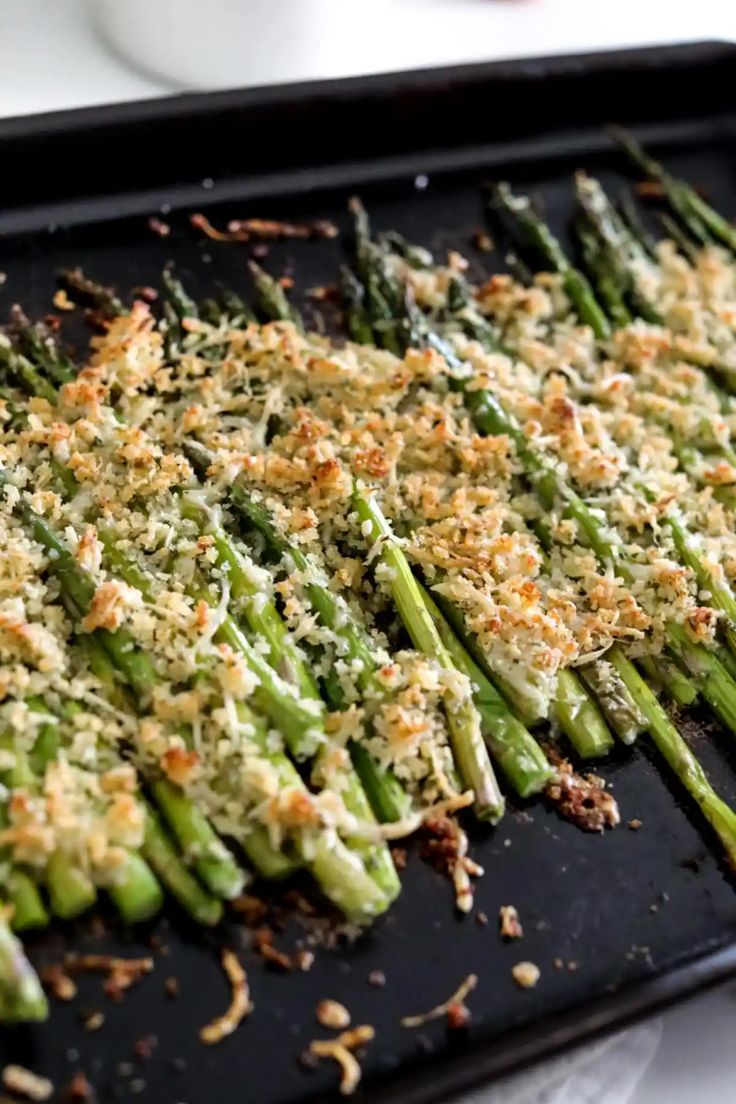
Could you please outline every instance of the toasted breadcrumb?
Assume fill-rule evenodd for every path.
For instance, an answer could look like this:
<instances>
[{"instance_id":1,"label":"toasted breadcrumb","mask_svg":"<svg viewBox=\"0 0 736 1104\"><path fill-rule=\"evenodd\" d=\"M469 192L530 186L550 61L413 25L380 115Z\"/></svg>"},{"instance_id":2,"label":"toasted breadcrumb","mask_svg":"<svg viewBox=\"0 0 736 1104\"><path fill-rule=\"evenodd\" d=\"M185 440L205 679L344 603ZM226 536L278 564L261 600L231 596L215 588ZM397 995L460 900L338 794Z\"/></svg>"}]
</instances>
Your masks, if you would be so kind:
<instances>
[{"instance_id":1,"label":"toasted breadcrumb","mask_svg":"<svg viewBox=\"0 0 736 1104\"><path fill-rule=\"evenodd\" d=\"M316 1015L317 1020L323 1027L339 1029L344 1029L348 1027L351 1019L350 1014L345 1006L336 1001L328 999L324 999L317 1004Z\"/></svg>"},{"instance_id":2,"label":"toasted breadcrumb","mask_svg":"<svg viewBox=\"0 0 736 1104\"><path fill-rule=\"evenodd\" d=\"M318 1058L329 1058L337 1062L341 1069L340 1091L341 1095L352 1095L356 1090L360 1082L362 1073L360 1065L352 1051L373 1039L375 1034L373 1027L369 1025L361 1025L342 1033L334 1040L314 1040L309 1045L308 1052Z\"/></svg>"},{"instance_id":3,"label":"toasted breadcrumb","mask_svg":"<svg viewBox=\"0 0 736 1104\"><path fill-rule=\"evenodd\" d=\"M444 1017L452 1007L464 1004L465 998L476 988L478 980L477 975L469 974L449 999L425 1013L417 1015L403 1017L400 1022L404 1028L417 1028L423 1026L427 1023Z\"/></svg>"},{"instance_id":4,"label":"toasted breadcrumb","mask_svg":"<svg viewBox=\"0 0 736 1104\"><path fill-rule=\"evenodd\" d=\"M236 1030L239 1024L253 1011L246 974L235 953L228 949L222 949L222 967L231 986L232 995L231 1002L226 1012L200 1030L200 1040L207 1045L217 1044Z\"/></svg>"},{"instance_id":5,"label":"toasted breadcrumb","mask_svg":"<svg viewBox=\"0 0 736 1104\"><path fill-rule=\"evenodd\" d=\"M532 988L536 986L541 976L541 972L539 968L535 963L527 961L522 961L512 967L512 975L514 980L519 987L526 989Z\"/></svg>"},{"instance_id":6,"label":"toasted breadcrumb","mask_svg":"<svg viewBox=\"0 0 736 1104\"><path fill-rule=\"evenodd\" d=\"M17 1064L9 1064L2 1069L2 1082L6 1089L35 1102L42 1102L50 1099L54 1091L54 1085L49 1079L40 1076Z\"/></svg>"}]
</instances>

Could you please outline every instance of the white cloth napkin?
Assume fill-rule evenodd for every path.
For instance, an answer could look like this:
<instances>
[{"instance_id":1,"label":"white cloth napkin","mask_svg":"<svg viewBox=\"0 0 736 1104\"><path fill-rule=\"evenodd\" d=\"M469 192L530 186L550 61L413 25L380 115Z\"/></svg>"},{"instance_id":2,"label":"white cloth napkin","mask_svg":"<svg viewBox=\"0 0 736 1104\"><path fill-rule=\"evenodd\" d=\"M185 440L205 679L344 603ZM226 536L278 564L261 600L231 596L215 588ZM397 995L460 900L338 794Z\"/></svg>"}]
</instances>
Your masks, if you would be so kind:
<instances>
[{"instance_id":1,"label":"white cloth napkin","mask_svg":"<svg viewBox=\"0 0 736 1104\"><path fill-rule=\"evenodd\" d=\"M475 1093L465 1098L461 1104L627 1104L657 1050L662 1034L662 1023L658 1018L559 1057L525 1072L516 1074L488 1090Z\"/></svg>"}]
</instances>

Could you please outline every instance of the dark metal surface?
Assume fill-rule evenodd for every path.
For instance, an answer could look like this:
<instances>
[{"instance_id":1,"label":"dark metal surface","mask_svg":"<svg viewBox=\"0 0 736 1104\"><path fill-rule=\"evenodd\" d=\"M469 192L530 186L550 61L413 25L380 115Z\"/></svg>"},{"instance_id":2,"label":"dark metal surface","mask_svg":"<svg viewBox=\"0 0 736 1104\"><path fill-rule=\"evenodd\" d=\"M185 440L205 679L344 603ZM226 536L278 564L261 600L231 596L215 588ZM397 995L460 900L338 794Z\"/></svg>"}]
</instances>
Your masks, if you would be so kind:
<instances>
[{"instance_id":1,"label":"dark metal surface","mask_svg":"<svg viewBox=\"0 0 736 1104\"><path fill-rule=\"evenodd\" d=\"M424 1102L441 1099L598 1032L625 1022L736 970L736 893L695 810L683 800L643 738L633 750L621 749L600 768L620 802L623 824L602 838L584 835L537 802L510 812L498 828L473 830L473 855L487 868L475 900L490 922L454 916L449 884L411 855L402 897L388 917L356 943L336 950L318 949L311 972L283 974L264 968L237 924L214 937L194 931L173 914L154 930L168 951L155 953L156 969L118 1004L103 997L100 978L84 978L75 1005L55 1005L48 1026L0 1031L0 1064L12 1058L63 1083L82 1068L104 1101L266 1104L322 1098L336 1092L335 1067L304 1073L295 1060L310 1039L327 1034L315 1022L314 1008L323 996L346 1003L356 1023L372 1023L377 1034L363 1061L366 1079L359 1100ZM55 269L77 262L123 289L156 281L163 263L172 258L196 292L214 291L219 281L246 293L246 248L203 241L188 225L187 212L204 209L218 226L237 215L344 218L345 197L359 185L378 228L394 227L438 250L454 246L472 255L471 237L483 222L479 184L490 176L508 176L541 197L551 222L562 232L572 208L570 173L582 165L614 184L626 168L602 130L608 119L631 124L727 211L735 212L733 50L719 46L699 46L375 78L325 85L190 97L0 123L3 184L0 266L8 275L0 296L2 313L17 299L36 311L49 310ZM256 1011L235 1036L215 1049L199 1046L197 1029L225 1007L229 996L218 963L219 936L240 950L249 974ZM468 1034L450 1038L442 1022L414 1032L398 1025L402 1015L427 1009L447 997L470 971L479 975ZM301 289L331 281L341 254L339 242L278 245L266 261L275 272L292 263ZM141 953L150 933L101 937L85 926L35 942L38 961L57 960L64 948ZM698 753L725 797L736 802L736 760L732 739L712 728L688 723ZM504 945L497 934L497 913L503 903L517 906L525 931L523 941ZM537 989L522 992L512 981L511 967L524 958L542 969ZM164 205L173 234L164 240L151 233L144 218ZM91 1035L80 1024L79 1008L104 1010L106 1026ZM287 950L305 935L295 919L276 940ZM159 1041L148 1061L135 1054L135 1040L152 1033ZM180 998L165 997L164 981L179 978ZM385 988L367 983L374 969L386 973ZM476 264L491 271L498 258L475 255Z\"/></svg>"}]
</instances>

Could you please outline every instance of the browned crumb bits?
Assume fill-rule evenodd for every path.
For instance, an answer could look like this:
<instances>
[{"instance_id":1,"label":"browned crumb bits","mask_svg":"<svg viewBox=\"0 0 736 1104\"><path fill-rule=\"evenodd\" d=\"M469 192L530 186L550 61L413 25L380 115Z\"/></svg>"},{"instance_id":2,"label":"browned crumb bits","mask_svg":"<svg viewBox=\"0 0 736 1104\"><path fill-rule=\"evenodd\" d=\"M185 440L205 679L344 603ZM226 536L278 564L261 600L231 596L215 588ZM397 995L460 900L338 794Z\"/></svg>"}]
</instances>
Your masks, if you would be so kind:
<instances>
[{"instance_id":1,"label":"browned crumb bits","mask_svg":"<svg viewBox=\"0 0 736 1104\"><path fill-rule=\"evenodd\" d=\"M516 964L512 969L512 975L514 980L519 987L526 989L534 988L537 984L541 975L540 969L535 963L527 961L523 961Z\"/></svg>"},{"instance_id":2,"label":"browned crumb bits","mask_svg":"<svg viewBox=\"0 0 736 1104\"><path fill-rule=\"evenodd\" d=\"M42 1077L19 1065L10 1064L3 1068L2 1077L2 1083L9 1091L35 1102L42 1102L48 1100L55 1090L53 1084L48 1078Z\"/></svg>"},{"instance_id":3,"label":"browned crumb bits","mask_svg":"<svg viewBox=\"0 0 736 1104\"><path fill-rule=\"evenodd\" d=\"M316 1013L317 1021L323 1026L327 1028L340 1029L344 1029L348 1027L350 1023L351 1017L347 1008L339 1002L328 999L324 999L317 1004Z\"/></svg>"},{"instance_id":4,"label":"browned crumb bits","mask_svg":"<svg viewBox=\"0 0 736 1104\"><path fill-rule=\"evenodd\" d=\"M343 1096L354 1093L360 1081L362 1072L359 1064L352 1051L373 1039L376 1032L371 1025L362 1025L341 1033L335 1040L315 1040L310 1043L308 1053L317 1058L330 1058L337 1062L341 1069L340 1092Z\"/></svg>"},{"instance_id":5,"label":"browned crumb bits","mask_svg":"<svg viewBox=\"0 0 736 1104\"><path fill-rule=\"evenodd\" d=\"M95 1094L93 1089L83 1072L76 1072L64 1089L62 1098L66 1104L94 1104L95 1098Z\"/></svg>"},{"instance_id":6,"label":"browned crumb bits","mask_svg":"<svg viewBox=\"0 0 736 1104\"><path fill-rule=\"evenodd\" d=\"M477 984L478 979L476 974L470 974L463 981L456 991L448 1000L426 1012L418 1015L406 1016L401 1019L401 1025L406 1028L417 1028L448 1015L451 1008L457 1005L464 1005L465 998L473 991Z\"/></svg>"},{"instance_id":7,"label":"browned crumb bits","mask_svg":"<svg viewBox=\"0 0 736 1104\"><path fill-rule=\"evenodd\" d=\"M164 990L166 995L170 998L178 997L180 993L180 986L178 978L171 976L165 979L164 984Z\"/></svg>"},{"instance_id":8,"label":"browned crumb bits","mask_svg":"<svg viewBox=\"0 0 736 1104\"><path fill-rule=\"evenodd\" d=\"M485 253L489 253L493 250L494 246L493 240L488 233L482 230L476 230L473 235L473 246L479 251Z\"/></svg>"},{"instance_id":9,"label":"browned crumb bits","mask_svg":"<svg viewBox=\"0 0 736 1104\"><path fill-rule=\"evenodd\" d=\"M62 287L55 292L52 300L54 305L58 310L67 311L73 311L75 308L75 304L70 300L66 291Z\"/></svg>"},{"instance_id":10,"label":"browned crumb bits","mask_svg":"<svg viewBox=\"0 0 736 1104\"><path fill-rule=\"evenodd\" d=\"M222 966L231 987L231 1002L225 1013L200 1030L200 1038L203 1043L210 1045L218 1043L234 1032L239 1024L253 1009L251 1002L246 973L235 954L229 948L222 951Z\"/></svg>"},{"instance_id":11,"label":"browned crumb bits","mask_svg":"<svg viewBox=\"0 0 736 1104\"><path fill-rule=\"evenodd\" d=\"M284 971L289 971L294 968L294 963L289 955L274 946L274 934L270 928L261 928L254 932L253 939L256 950L266 962Z\"/></svg>"},{"instance_id":12,"label":"browned crumb bits","mask_svg":"<svg viewBox=\"0 0 736 1104\"><path fill-rule=\"evenodd\" d=\"M136 1058L141 1061L146 1061L150 1060L158 1044L158 1037L154 1034L149 1034L138 1039L134 1044L133 1051Z\"/></svg>"},{"instance_id":13,"label":"browned crumb bits","mask_svg":"<svg viewBox=\"0 0 736 1104\"><path fill-rule=\"evenodd\" d=\"M385 973L381 970L372 970L368 976L368 983L373 986L378 987L385 987L387 980Z\"/></svg>"},{"instance_id":14,"label":"browned crumb bits","mask_svg":"<svg viewBox=\"0 0 736 1104\"><path fill-rule=\"evenodd\" d=\"M460 1002L452 1002L447 1009L447 1026L449 1031L455 1031L463 1029L470 1023L471 1017L470 1011L464 1003Z\"/></svg>"},{"instance_id":15,"label":"browned crumb bits","mask_svg":"<svg viewBox=\"0 0 736 1104\"><path fill-rule=\"evenodd\" d=\"M163 238L169 236L171 232L170 225L156 217L150 217L148 220L148 226L150 230L158 236Z\"/></svg>"},{"instance_id":16,"label":"browned crumb bits","mask_svg":"<svg viewBox=\"0 0 736 1104\"><path fill-rule=\"evenodd\" d=\"M628 825L629 829L635 831L639 829L642 825L642 821L638 818L633 818L628 821Z\"/></svg>"},{"instance_id":17,"label":"browned crumb bits","mask_svg":"<svg viewBox=\"0 0 736 1104\"><path fill-rule=\"evenodd\" d=\"M605 780L591 773L582 776L576 773L571 764L557 755L550 757L557 770L556 777L546 786L545 795L561 816L569 820L584 831L595 832L603 832L606 827L614 827L620 823L620 814L616 800L606 788Z\"/></svg>"},{"instance_id":18,"label":"browned crumb bits","mask_svg":"<svg viewBox=\"0 0 736 1104\"><path fill-rule=\"evenodd\" d=\"M499 928L501 937L505 939L520 939L523 935L523 929L519 919L518 913L515 907L511 905L505 905L500 907L499 914Z\"/></svg>"},{"instance_id":19,"label":"browned crumb bits","mask_svg":"<svg viewBox=\"0 0 736 1104\"><path fill-rule=\"evenodd\" d=\"M89 1033L97 1031L101 1029L105 1022L105 1015L99 1010L92 1010L81 1014L81 1020L84 1030Z\"/></svg>"},{"instance_id":20,"label":"browned crumb bits","mask_svg":"<svg viewBox=\"0 0 736 1104\"><path fill-rule=\"evenodd\" d=\"M43 968L40 973L42 983L52 996L61 1001L70 1001L76 996L77 987L74 981L66 972L64 968L59 962Z\"/></svg>"}]
</instances>

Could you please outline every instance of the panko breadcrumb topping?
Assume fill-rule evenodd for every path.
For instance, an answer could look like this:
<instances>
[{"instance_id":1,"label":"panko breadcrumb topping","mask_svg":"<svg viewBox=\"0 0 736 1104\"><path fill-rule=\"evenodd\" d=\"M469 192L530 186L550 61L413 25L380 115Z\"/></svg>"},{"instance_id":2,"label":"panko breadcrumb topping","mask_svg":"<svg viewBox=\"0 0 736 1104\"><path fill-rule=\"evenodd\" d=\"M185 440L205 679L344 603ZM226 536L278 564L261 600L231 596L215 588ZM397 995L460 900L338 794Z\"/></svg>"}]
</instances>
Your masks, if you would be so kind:
<instances>
[{"instance_id":1,"label":"panko breadcrumb topping","mask_svg":"<svg viewBox=\"0 0 736 1104\"><path fill-rule=\"evenodd\" d=\"M2 1069L2 1082L6 1089L31 1101L42 1102L50 1099L54 1091L54 1085L50 1080L35 1073L17 1064L9 1064Z\"/></svg>"},{"instance_id":2,"label":"panko breadcrumb topping","mask_svg":"<svg viewBox=\"0 0 736 1104\"><path fill-rule=\"evenodd\" d=\"M454 1007L463 1005L466 998L477 987L478 977L474 974L469 974L450 998L441 1004L422 1014L403 1017L400 1022L404 1028L417 1028L423 1026L427 1023L445 1017Z\"/></svg>"},{"instance_id":3,"label":"panko breadcrumb topping","mask_svg":"<svg viewBox=\"0 0 736 1104\"><path fill-rule=\"evenodd\" d=\"M341 1095L352 1095L356 1090L360 1082L362 1074L360 1064L352 1051L371 1041L376 1033L371 1025L362 1025L341 1033L335 1040L313 1040L309 1045L308 1052L318 1058L330 1058L338 1064L341 1070L340 1091Z\"/></svg>"},{"instance_id":4,"label":"panko breadcrumb topping","mask_svg":"<svg viewBox=\"0 0 736 1104\"><path fill-rule=\"evenodd\" d=\"M512 975L514 980L519 987L525 989L535 988L541 976L541 972L539 968L535 963L527 961L523 961L516 964L512 969Z\"/></svg>"},{"instance_id":5,"label":"panko breadcrumb topping","mask_svg":"<svg viewBox=\"0 0 736 1104\"><path fill-rule=\"evenodd\" d=\"M239 1024L253 1011L246 973L234 952L225 947L221 955L222 966L231 988L231 1002L226 1012L201 1029L199 1034L202 1042L209 1045L217 1044L236 1030Z\"/></svg>"}]
</instances>

